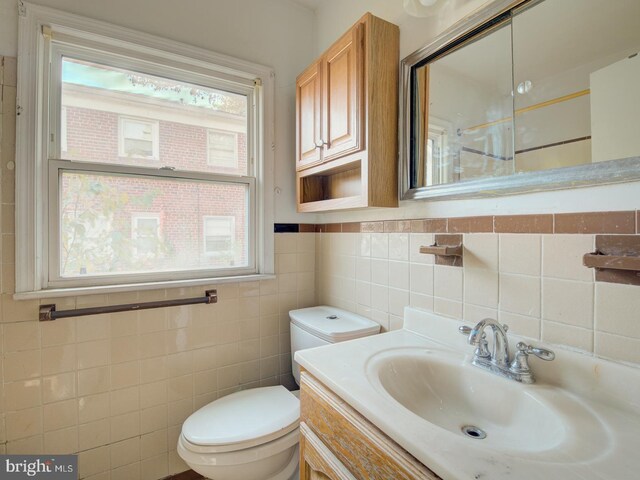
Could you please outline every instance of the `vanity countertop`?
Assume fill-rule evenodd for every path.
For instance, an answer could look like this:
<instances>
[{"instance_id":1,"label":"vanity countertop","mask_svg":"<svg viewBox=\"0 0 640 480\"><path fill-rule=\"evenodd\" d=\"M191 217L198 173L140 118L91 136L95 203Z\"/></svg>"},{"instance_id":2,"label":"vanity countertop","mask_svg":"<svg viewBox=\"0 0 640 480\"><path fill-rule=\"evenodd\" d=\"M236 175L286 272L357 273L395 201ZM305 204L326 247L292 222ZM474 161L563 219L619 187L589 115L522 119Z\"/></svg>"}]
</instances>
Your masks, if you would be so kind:
<instances>
[{"instance_id":1,"label":"vanity countertop","mask_svg":"<svg viewBox=\"0 0 640 480\"><path fill-rule=\"evenodd\" d=\"M473 349L457 331L462 323L428 312L406 307L404 329L396 331L297 352L294 358L297 362L425 465L445 480L480 479L503 479L622 480L638 478L640 458L636 451L640 443L640 369L567 350L556 349L556 360L550 364L533 358L530 365L537 377L537 384L525 385L502 378L470 365ZM512 392L527 397L528 405L542 404L542 408L551 408L570 419L572 424L551 425L553 442L533 448L516 432L502 437L503 443L495 443L500 433L488 431L487 440L494 433L493 443L466 437L460 432L441 427L416 415L395 400L380 384L374 371L381 358L400 351L432 358L459 357L467 376L501 383L495 394L495 408L508 408ZM477 401L483 402L482 408L491 412L493 399L480 396ZM511 334L508 340L512 347L520 338ZM443 411L448 408L446 401L440 400ZM472 386L468 393L475 400ZM507 422L504 426L506 433L511 426ZM583 424L582 417L590 420ZM538 440L532 437L531 444Z\"/></svg>"}]
</instances>

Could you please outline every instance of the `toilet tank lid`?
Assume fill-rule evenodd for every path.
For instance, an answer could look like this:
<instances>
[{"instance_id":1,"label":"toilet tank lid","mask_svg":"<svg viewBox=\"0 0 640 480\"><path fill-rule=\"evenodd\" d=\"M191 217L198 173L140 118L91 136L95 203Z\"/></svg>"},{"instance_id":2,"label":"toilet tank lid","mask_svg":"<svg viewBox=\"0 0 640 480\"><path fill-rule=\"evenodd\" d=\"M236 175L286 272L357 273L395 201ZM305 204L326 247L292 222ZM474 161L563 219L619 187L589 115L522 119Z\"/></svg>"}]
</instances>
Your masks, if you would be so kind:
<instances>
[{"instance_id":1,"label":"toilet tank lid","mask_svg":"<svg viewBox=\"0 0 640 480\"><path fill-rule=\"evenodd\" d=\"M268 442L285 434L297 427L299 419L299 399L283 386L274 386L249 389L228 395L212 402L193 413L183 424L182 433L186 440L195 445L215 446L236 445L241 444L243 448Z\"/></svg>"},{"instance_id":2,"label":"toilet tank lid","mask_svg":"<svg viewBox=\"0 0 640 480\"><path fill-rule=\"evenodd\" d=\"M312 334L330 343L334 343L375 334L379 332L380 328L379 324L362 316L335 307L327 306L317 306L315 307L306 308L290 311L289 313L292 323Z\"/></svg>"}]
</instances>

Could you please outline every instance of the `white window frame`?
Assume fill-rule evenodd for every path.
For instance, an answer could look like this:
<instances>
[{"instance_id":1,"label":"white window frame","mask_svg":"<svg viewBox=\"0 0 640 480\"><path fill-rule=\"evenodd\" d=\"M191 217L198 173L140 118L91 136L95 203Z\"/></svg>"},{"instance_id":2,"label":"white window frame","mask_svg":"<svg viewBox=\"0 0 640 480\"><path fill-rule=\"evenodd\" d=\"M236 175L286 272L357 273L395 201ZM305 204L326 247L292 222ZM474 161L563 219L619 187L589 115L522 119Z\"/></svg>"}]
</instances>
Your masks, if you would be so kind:
<instances>
[{"instance_id":1,"label":"white window frame","mask_svg":"<svg viewBox=\"0 0 640 480\"><path fill-rule=\"evenodd\" d=\"M234 216L222 215L209 215L203 217L203 245L204 255L214 257L219 253L217 252L212 252L207 250L206 245L207 234L206 230L207 222L211 220L220 220L222 219L230 221L231 227L231 232L230 236L233 242L235 239L236 227L235 218Z\"/></svg>"},{"instance_id":2,"label":"white window frame","mask_svg":"<svg viewBox=\"0 0 640 480\"><path fill-rule=\"evenodd\" d=\"M61 107L60 130L60 148L61 152L68 152L68 129L67 124L68 120L67 113L67 107Z\"/></svg>"},{"instance_id":3,"label":"white window frame","mask_svg":"<svg viewBox=\"0 0 640 480\"><path fill-rule=\"evenodd\" d=\"M16 270L16 299L24 299L161 288L250 280L272 276L274 271L273 238L274 93L274 73L270 68L117 26L25 2L20 8L18 54L19 58L17 104L21 114L17 118L16 173L16 263L22 266ZM244 183L252 190L248 207L251 266L247 269L195 271L91 277L62 280L57 272L56 251L50 239L56 238L58 221L57 186L60 171L120 173L130 175L149 175L149 168L64 160L49 156L49 150L60 152L61 127L52 112L59 108L60 100L54 89L49 88L48 73L56 79L56 54L75 52L73 57L98 62L101 50L120 55L123 61L117 65L164 76L171 72L181 80L214 87L245 86L249 101L248 163L255 176L233 177L229 175L163 170L154 170L153 177Z\"/></svg>"},{"instance_id":4,"label":"white window frame","mask_svg":"<svg viewBox=\"0 0 640 480\"><path fill-rule=\"evenodd\" d=\"M135 117L127 115L118 115L118 153L120 157L131 158L155 160L159 160L159 145L160 141L159 136L159 122L156 120L139 117ZM143 123L149 125L151 128L152 156L136 155L129 156L125 150L125 133L124 122L131 121L139 123Z\"/></svg>"},{"instance_id":5,"label":"white window frame","mask_svg":"<svg viewBox=\"0 0 640 480\"><path fill-rule=\"evenodd\" d=\"M138 232L139 228L138 223L141 220L155 220L157 225L156 231L158 240L161 238L161 232L160 228L161 224L160 219L160 214L156 213L150 213L147 212L143 213L133 213L131 219L131 239L133 242L133 252L132 252L134 256L140 256L135 245L136 241L138 237Z\"/></svg>"},{"instance_id":6,"label":"white window frame","mask_svg":"<svg viewBox=\"0 0 640 480\"><path fill-rule=\"evenodd\" d=\"M239 161L238 154L238 133L234 131L231 131L219 129L213 129L209 128L211 129L207 129L207 164L211 166L224 168L237 169ZM211 149L212 147L210 139L210 134L213 133L226 134L234 137L234 153L233 164L227 164L221 163L214 158L211 157Z\"/></svg>"}]
</instances>

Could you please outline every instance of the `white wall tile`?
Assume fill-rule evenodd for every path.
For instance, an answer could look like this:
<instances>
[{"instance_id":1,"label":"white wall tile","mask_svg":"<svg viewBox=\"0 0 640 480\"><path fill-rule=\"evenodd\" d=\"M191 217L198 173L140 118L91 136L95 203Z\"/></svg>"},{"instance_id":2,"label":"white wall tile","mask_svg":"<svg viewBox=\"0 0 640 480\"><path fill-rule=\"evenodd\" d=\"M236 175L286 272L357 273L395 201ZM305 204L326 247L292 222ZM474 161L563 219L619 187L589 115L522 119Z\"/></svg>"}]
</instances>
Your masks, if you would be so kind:
<instances>
[{"instance_id":1,"label":"white wall tile","mask_svg":"<svg viewBox=\"0 0 640 480\"><path fill-rule=\"evenodd\" d=\"M522 274L536 276L541 274L541 248L542 241L540 235L532 234L501 234L499 237L499 271L506 273Z\"/></svg>"},{"instance_id":2,"label":"white wall tile","mask_svg":"<svg viewBox=\"0 0 640 480\"><path fill-rule=\"evenodd\" d=\"M409 292L406 290L397 289L393 288L389 288L389 313L392 315L399 316L403 316L404 307L409 305Z\"/></svg>"},{"instance_id":3,"label":"white wall tile","mask_svg":"<svg viewBox=\"0 0 640 480\"><path fill-rule=\"evenodd\" d=\"M434 292L434 267L431 265L412 263L410 263L410 291L416 293L426 295L433 296Z\"/></svg>"},{"instance_id":4,"label":"white wall tile","mask_svg":"<svg viewBox=\"0 0 640 480\"><path fill-rule=\"evenodd\" d=\"M463 297L463 272L462 268L458 267L435 265L434 270L434 296L450 300L462 301Z\"/></svg>"},{"instance_id":5,"label":"white wall tile","mask_svg":"<svg viewBox=\"0 0 640 480\"><path fill-rule=\"evenodd\" d=\"M465 321L472 322L478 322L486 318L489 318L497 320L498 318L498 313L496 309L473 305L465 303L463 309L463 317Z\"/></svg>"},{"instance_id":6,"label":"white wall tile","mask_svg":"<svg viewBox=\"0 0 640 480\"><path fill-rule=\"evenodd\" d=\"M425 246L433 245L435 241L435 238L433 234L425 233L411 233L409 236L409 259L411 263L434 264L434 256L419 253L420 247Z\"/></svg>"},{"instance_id":7,"label":"white wall tile","mask_svg":"<svg viewBox=\"0 0 640 480\"><path fill-rule=\"evenodd\" d=\"M627 285L602 283L598 282L596 286L595 313L595 324L596 330L640 339L640 287Z\"/></svg>"},{"instance_id":8,"label":"white wall tile","mask_svg":"<svg viewBox=\"0 0 640 480\"><path fill-rule=\"evenodd\" d=\"M416 293L412 291L410 294L410 306L421 309L425 310L434 311L434 298L433 296Z\"/></svg>"},{"instance_id":9,"label":"white wall tile","mask_svg":"<svg viewBox=\"0 0 640 480\"><path fill-rule=\"evenodd\" d=\"M442 298L434 297L434 311L443 315L450 317L454 319L462 319L463 315L463 306L462 302L453 301Z\"/></svg>"},{"instance_id":10,"label":"white wall tile","mask_svg":"<svg viewBox=\"0 0 640 480\"><path fill-rule=\"evenodd\" d=\"M384 312L388 312L388 308L389 304L388 302L389 290L387 286L372 284L371 287L371 307L376 310Z\"/></svg>"},{"instance_id":11,"label":"white wall tile","mask_svg":"<svg viewBox=\"0 0 640 480\"><path fill-rule=\"evenodd\" d=\"M389 261L385 259L381 259L371 258L371 282L375 284L389 286Z\"/></svg>"},{"instance_id":12,"label":"white wall tile","mask_svg":"<svg viewBox=\"0 0 640 480\"><path fill-rule=\"evenodd\" d=\"M610 334L596 331L595 334L595 354L608 358L640 364L640 341L639 339Z\"/></svg>"},{"instance_id":13,"label":"white wall tile","mask_svg":"<svg viewBox=\"0 0 640 480\"><path fill-rule=\"evenodd\" d=\"M464 267L464 299L465 303L492 308L498 308L498 289L499 279L498 272L484 269L468 268Z\"/></svg>"},{"instance_id":14,"label":"white wall tile","mask_svg":"<svg viewBox=\"0 0 640 480\"><path fill-rule=\"evenodd\" d=\"M564 345L591 352L593 351L593 330L548 321L544 320L542 328L542 340L545 342Z\"/></svg>"},{"instance_id":15,"label":"white wall tile","mask_svg":"<svg viewBox=\"0 0 640 480\"><path fill-rule=\"evenodd\" d=\"M371 233L371 257L375 258L388 259L389 257L389 234L385 233Z\"/></svg>"},{"instance_id":16,"label":"white wall tile","mask_svg":"<svg viewBox=\"0 0 640 480\"><path fill-rule=\"evenodd\" d=\"M503 311L529 316L540 317L541 311L541 286L540 277L506 274L500 274L499 297L499 308Z\"/></svg>"},{"instance_id":17,"label":"white wall tile","mask_svg":"<svg viewBox=\"0 0 640 480\"><path fill-rule=\"evenodd\" d=\"M405 262L409 260L409 233L389 233L389 259L392 260L405 261Z\"/></svg>"},{"instance_id":18,"label":"white wall tile","mask_svg":"<svg viewBox=\"0 0 640 480\"><path fill-rule=\"evenodd\" d=\"M543 278L542 282L543 294L543 299L542 303L543 307L542 315L544 320L549 320L593 330L593 311L594 287L593 283L571 281L547 278Z\"/></svg>"},{"instance_id":19,"label":"white wall tile","mask_svg":"<svg viewBox=\"0 0 640 480\"><path fill-rule=\"evenodd\" d=\"M541 337L541 319L533 317L525 316L503 311L498 312L498 318L501 324L507 324L509 327L509 331L515 334L539 340Z\"/></svg>"},{"instance_id":20,"label":"white wall tile","mask_svg":"<svg viewBox=\"0 0 640 480\"><path fill-rule=\"evenodd\" d=\"M408 262L390 261L388 263L389 267L388 278L388 282L390 287L407 290L409 289L409 274L410 276L409 264Z\"/></svg>"},{"instance_id":21,"label":"white wall tile","mask_svg":"<svg viewBox=\"0 0 640 480\"><path fill-rule=\"evenodd\" d=\"M477 234L465 234L463 238L464 252L464 262L465 268L478 268L494 270L498 270L498 235L483 233Z\"/></svg>"},{"instance_id":22,"label":"white wall tile","mask_svg":"<svg viewBox=\"0 0 640 480\"><path fill-rule=\"evenodd\" d=\"M543 245L542 268L542 275L548 277L589 282L594 279L593 269L588 268L583 265L582 260L584 254L593 252L594 248L594 235L544 235L542 238Z\"/></svg>"}]
</instances>

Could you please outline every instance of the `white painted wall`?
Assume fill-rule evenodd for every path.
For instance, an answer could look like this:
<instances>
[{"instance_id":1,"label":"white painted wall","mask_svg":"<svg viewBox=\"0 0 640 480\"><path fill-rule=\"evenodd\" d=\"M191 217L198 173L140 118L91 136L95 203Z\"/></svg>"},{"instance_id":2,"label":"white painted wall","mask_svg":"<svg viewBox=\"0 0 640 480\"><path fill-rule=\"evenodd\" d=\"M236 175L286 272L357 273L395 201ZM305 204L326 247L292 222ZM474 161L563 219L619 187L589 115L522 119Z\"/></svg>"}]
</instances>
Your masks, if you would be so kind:
<instances>
[{"instance_id":1,"label":"white painted wall","mask_svg":"<svg viewBox=\"0 0 640 480\"><path fill-rule=\"evenodd\" d=\"M369 209L365 211L341 212L320 215L320 222L340 222L425 217L558 212L623 210L640 208L640 182L509 196L496 198L448 201L424 201L402 202L399 209ZM473 11L487 4L487 0L448 0L435 17L413 18L404 12L402 0L323 0L316 11L317 21L316 32L317 54L324 50L360 17L368 11L400 26L400 58L404 57L433 40L436 36Z\"/></svg>"},{"instance_id":2,"label":"white painted wall","mask_svg":"<svg viewBox=\"0 0 640 480\"><path fill-rule=\"evenodd\" d=\"M275 183L281 193L275 195L275 222L314 222L315 216L295 214L295 166L294 156L295 134L295 77L315 56L315 17L313 11L290 0L63 0L34 0L39 4L152 34L272 67L276 73L276 150ZM17 56L17 0L0 0L0 55Z\"/></svg>"}]
</instances>

